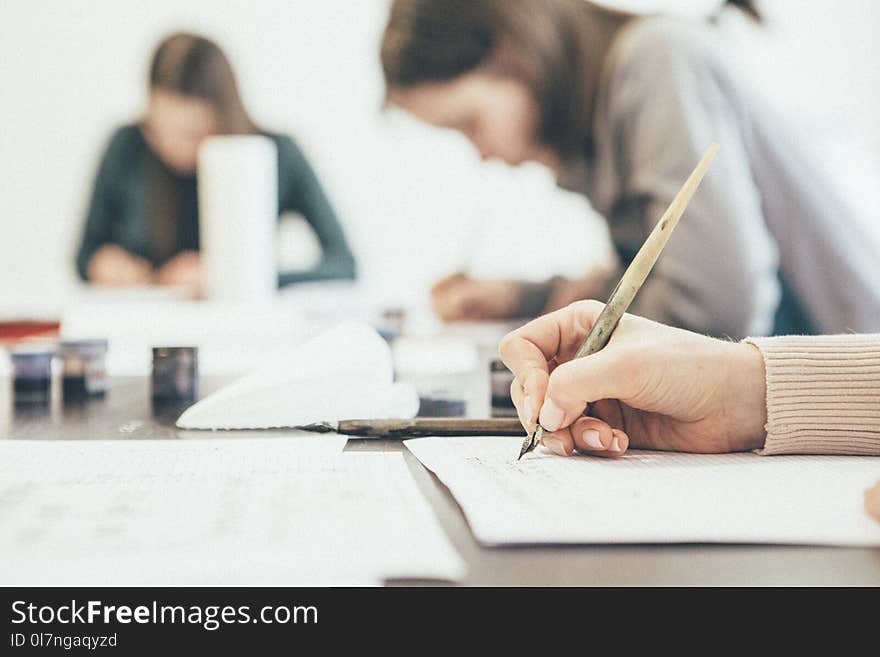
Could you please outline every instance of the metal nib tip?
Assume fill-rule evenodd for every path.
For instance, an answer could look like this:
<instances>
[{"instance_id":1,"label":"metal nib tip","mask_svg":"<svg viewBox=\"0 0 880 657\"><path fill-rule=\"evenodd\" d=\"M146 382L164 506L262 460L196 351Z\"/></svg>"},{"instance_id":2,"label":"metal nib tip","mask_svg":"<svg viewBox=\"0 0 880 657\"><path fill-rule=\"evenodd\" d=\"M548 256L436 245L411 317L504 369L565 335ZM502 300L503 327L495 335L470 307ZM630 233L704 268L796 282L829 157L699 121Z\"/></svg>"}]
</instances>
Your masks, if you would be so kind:
<instances>
[{"instance_id":1,"label":"metal nib tip","mask_svg":"<svg viewBox=\"0 0 880 657\"><path fill-rule=\"evenodd\" d=\"M517 461L521 460L524 455L532 450L534 446L534 434L528 434L522 443L521 450L517 459Z\"/></svg>"},{"instance_id":2,"label":"metal nib tip","mask_svg":"<svg viewBox=\"0 0 880 657\"><path fill-rule=\"evenodd\" d=\"M541 440L544 431L540 424L538 424L532 433L527 434L522 444L521 450L517 462L527 453L533 451Z\"/></svg>"}]
</instances>

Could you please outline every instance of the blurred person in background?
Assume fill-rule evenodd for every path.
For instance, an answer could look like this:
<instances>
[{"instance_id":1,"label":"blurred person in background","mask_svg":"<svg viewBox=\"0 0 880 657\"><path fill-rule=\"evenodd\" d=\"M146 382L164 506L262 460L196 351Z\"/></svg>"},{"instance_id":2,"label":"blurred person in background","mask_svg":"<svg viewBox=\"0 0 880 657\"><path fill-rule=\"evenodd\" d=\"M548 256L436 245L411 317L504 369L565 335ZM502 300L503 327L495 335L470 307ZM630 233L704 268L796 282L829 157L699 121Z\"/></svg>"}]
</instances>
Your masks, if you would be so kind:
<instances>
[{"instance_id":1,"label":"blurred person in background","mask_svg":"<svg viewBox=\"0 0 880 657\"><path fill-rule=\"evenodd\" d=\"M634 303L632 312L667 324L719 336L880 331L880 253L862 233L842 195L820 169L811 164L786 126L757 96L754 87L732 63L737 53L724 50L713 25L665 16L643 16L607 9L583 0L394 0L380 50L388 102L435 126L462 132L483 156L515 165L534 160L552 169L560 186L583 193L608 221L620 268L595 267L578 280L555 278L541 285L511 280L479 280L460 273L437 283L432 293L435 310L446 320L530 317L584 298L605 299L698 160L713 141L722 148L661 258ZM733 4L759 22L761 16L751 1L737 0ZM552 253L518 254L526 268L530 258L553 258Z\"/></svg>"},{"instance_id":2,"label":"blurred person in background","mask_svg":"<svg viewBox=\"0 0 880 657\"><path fill-rule=\"evenodd\" d=\"M177 33L161 41L153 57L149 74L149 103L143 121L117 129L104 153L97 175L75 264L81 278L93 284L111 286L165 285L182 286L198 294L203 282L200 255L196 165L199 148L204 139L213 135L266 135L276 144L278 156L278 212L299 212L314 229L324 254L315 269L279 273L279 285L312 280L355 277L355 264L338 219L304 154L290 137L264 132L251 120L241 100L232 68L223 51L212 41L194 34Z\"/></svg>"}]
</instances>

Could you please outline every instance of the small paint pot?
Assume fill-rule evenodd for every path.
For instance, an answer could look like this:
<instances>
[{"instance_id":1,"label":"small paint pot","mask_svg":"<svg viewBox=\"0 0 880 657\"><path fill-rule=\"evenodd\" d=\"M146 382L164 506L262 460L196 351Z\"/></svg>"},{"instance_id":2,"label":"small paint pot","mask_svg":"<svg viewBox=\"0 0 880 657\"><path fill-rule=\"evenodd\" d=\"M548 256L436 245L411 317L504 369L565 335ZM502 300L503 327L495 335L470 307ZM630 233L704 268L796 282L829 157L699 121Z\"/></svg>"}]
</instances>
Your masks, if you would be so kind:
<instances>
[{"instance_id":1,"label":"small paint pot","mask_svg":"<svg viewBox=\"0 0 880 657\"><path fill-rule=\"evenodd\" d=\"M108 349L108 341L104 339L88 339L86 340L65 340L60 343L59 352L62 363L62 388L65 401L80 400L90 397L104 395L108 387L108 378L106 368L106 357Z\"/></svg>"},{"instance_id":2,"label":"small paint pot","mask_svg":"<svg viewBox=\"0 0 880 657\"><path fill-rule=\"evenodd\" d=\"M155 347L152 351L152 368L151 383L152 401L160 403L171 403L195 401L198 396L198 347Z\"/></svg>"},{"instance_id":3,"label":"small paint pot","mask_svg":"<svg viewBox=\"0 0 880 657\"><path fill-rule=\"evenodd\" d=\"M55 355L55 349L51 347L30 346L13 349L10 354L10 358L13 374L13 391L15 404L35 404L48 403L51 395L52 361Z\"/></svg>"}]
</instances>

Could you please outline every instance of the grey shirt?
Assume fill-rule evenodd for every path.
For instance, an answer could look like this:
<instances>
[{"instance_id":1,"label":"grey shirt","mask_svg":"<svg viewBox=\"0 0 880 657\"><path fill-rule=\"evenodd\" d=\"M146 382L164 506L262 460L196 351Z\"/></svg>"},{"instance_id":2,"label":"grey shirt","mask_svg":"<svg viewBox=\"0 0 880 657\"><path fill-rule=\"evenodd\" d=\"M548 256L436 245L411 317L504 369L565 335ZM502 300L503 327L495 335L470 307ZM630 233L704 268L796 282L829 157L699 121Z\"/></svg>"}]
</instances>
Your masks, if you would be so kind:
<instances>
[{"instance_id":1,"label":"grey shirt","mask_svg":"<svg viewBox=\"0 0 880 657\"><path fill-rule=\"evenodd\" d=\"M783 332L868 332L880 330L880 254L829 179L806 156L783 119L764 104L725 59L710 26L668 18L635 19L618 33L607 58L598 95L591 152L559 180L561 185L586 193L596 210L607 218L613 240L625 267L710 144L718 141L720 152L630 311L662 322L702 332L737 338Z\"/></svg>"}]
</instances>

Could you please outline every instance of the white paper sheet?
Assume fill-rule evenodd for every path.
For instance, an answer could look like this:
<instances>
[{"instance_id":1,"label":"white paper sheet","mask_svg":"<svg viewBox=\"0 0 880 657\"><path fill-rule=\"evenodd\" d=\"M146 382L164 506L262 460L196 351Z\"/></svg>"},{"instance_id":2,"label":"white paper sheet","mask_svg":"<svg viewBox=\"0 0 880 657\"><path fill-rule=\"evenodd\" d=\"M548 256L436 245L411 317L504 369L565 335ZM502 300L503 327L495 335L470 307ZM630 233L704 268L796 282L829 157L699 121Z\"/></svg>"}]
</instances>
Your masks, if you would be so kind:
<instances>
[{"instance_id":1,"label":"white paper sheet","mask_svg":"<svg viewBox=\"0 0 880 657\"><path fill-rule=\"evenodd\" d=\"M393 383L394 374L389 346L374 329L364 322L346 322L299 347L276 361L205 398L184 412L177 422L178 427L186 429L248 429L302 426L319 423L332 424L343 419L410 418L417 414L419 401L415 390L409 385Z\"/></svg>"},{"instance_id":2,"label":"white paper sheet","mask_svg":"<svg viewBox=\"0 0 880 657\"><path fill-rule=\"evenodd\" d=\"M405 441L408 449L448 487L463 510L477 539L484 544L646 543L758 543L880 546L880 524L869 517L863 508L863 492L880 478L880 458L860 457L788 456L761 457L751 453L724 455L690 455L659 452L632 452L617 460L583 456L558 457L541 448L517 462L521 438L428 438Z\"/></svg>"},{"instance_id":3,"label":"white paper sheet","mask_svg":"<svg viewBox=\"0 0 880 657\"><path fill-rule=\"evenodd\" d=\"M0 584L115 585L276 585L375 584L388 577L458 579L464 567L416 486L401 453L342 452L345 437L326 435L296 438L171 441L0 441Z\"/></svg>"}]
</instances>

